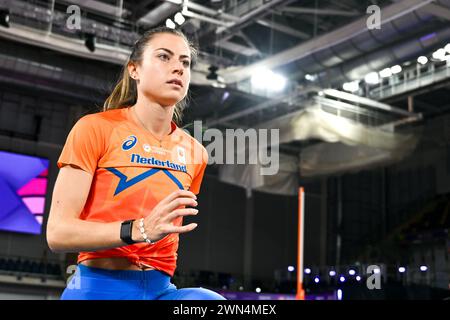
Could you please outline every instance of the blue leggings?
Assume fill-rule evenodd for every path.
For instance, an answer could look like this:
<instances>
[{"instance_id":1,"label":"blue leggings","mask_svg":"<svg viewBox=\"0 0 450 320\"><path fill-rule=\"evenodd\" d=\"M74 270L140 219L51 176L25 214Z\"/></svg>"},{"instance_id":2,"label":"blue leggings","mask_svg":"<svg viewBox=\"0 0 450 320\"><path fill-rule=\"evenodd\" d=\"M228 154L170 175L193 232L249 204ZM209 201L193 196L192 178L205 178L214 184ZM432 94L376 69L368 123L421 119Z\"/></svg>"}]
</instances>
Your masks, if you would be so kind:
<instances>
[{"instance_id":1,"label":"blue leggings","mask_svg":"<svg viewBox=\"0 0 450 320\"><path fill-rule=\"evenodd\" d=\"M75 272L61 296L61 300L225 300L224 297L213 291L202 288L188 288L178 289L170 280L170 276L160 271L156 270L141 271L137 270L111 270L89 267L79 264Z\"/></svg>"}]
</instances>

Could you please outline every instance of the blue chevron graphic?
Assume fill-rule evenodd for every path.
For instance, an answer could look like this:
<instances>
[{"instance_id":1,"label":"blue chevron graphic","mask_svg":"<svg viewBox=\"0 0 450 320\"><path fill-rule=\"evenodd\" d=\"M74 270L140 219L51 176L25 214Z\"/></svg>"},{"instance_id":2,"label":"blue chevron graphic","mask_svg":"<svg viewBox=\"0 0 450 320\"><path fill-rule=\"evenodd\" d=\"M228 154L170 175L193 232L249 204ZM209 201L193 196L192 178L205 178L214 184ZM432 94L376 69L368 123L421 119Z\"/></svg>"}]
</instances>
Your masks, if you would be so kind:
<instances>
[{"instance_id":1,"label":"blue chevron graphic","mask_svg":"<svg viewBox=\"0 0 450 320\"><path fill-rule=\"evenodd\" d=\"M128 177L115 168L105 168L110 172L119 177L120 179L115 191L114 196L141 181L151 176L160 171L163 171L180 189L184 189L180 181L171 173L166 169L153 168L149 170L144 172L137 176L127 181Z\"/></svg>"}]
</instances>

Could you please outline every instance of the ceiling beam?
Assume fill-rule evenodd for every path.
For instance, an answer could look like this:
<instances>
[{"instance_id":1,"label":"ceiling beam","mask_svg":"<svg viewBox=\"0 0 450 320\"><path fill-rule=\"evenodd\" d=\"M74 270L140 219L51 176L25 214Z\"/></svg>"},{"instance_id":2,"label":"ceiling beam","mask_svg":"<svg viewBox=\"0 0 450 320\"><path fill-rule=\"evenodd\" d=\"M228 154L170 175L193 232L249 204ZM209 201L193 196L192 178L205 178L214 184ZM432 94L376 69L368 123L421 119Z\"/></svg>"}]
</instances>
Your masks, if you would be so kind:
<instances>
[{"instance_id":1,"label":"ceiling beam","mask_svg":"<svg viewBox=\"0 0 450 320\"><path fill-rule=\"evenodd\" d=\"M292 28L282 24L267 20L263 19L261 19L257 20L258 25L259 24L273 29L292 36L298 38L305 40L310 38L311 36L308 34L299 30Z\"/></svg>"},{"instance_id":2,"label":"ceiling beam","mask_svg":"<svg viewBox=\"0 0 450 320\"><path fill-rule=\"evenodd\" d=\"M324 15L347 16L357 16L361 15L361 13L357 11L346 11L331 9L318 9L314 8L292 7L284 7L279 9L279 11L286 12L302 14Z\"/></svg>"},{"instance_id":3,"label":"ceiling beam","mask_svg":"<svg viewBox=\"0 0 450 320\"><path fill-rule=\"evenodd\" d=\"M437 17L445 19L450 21L450 9L447 8L433 3L431 3L421 9L421 11L431 14Z\"/></svg>"},{"instance_id":4,"label":"ceiling beam","mask_svg":"<svg viewBox=\"0 0 450 320\"><path fill-rule=\"evenodd\" d=\"M272 69L285 65L303 58L317 52L348 40L367 31L367 17L365 16L353 22L316 38L303 42L298 45L259 61L241 68L225 69L218 72L224 79L226 83L234 83L248 78L258 69L262 67ZM381 25L388 22L396 19L421 8L434 0L404 0L384 8L381 20Z\"/></svg>"}]
</instances>

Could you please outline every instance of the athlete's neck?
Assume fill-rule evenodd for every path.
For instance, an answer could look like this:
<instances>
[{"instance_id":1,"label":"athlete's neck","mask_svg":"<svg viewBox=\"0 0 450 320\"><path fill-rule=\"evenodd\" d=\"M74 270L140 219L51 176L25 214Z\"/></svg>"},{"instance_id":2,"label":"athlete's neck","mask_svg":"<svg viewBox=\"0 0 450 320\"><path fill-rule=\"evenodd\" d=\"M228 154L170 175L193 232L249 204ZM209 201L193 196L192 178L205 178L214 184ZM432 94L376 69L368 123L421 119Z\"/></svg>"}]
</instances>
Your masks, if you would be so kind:
<instances>
[{"instance_id":1,"label":"athlete's neck","mask_svg":"<svg viewBox=\"0 0 450 320\"><path fill-rule=\"evenodd\" d=\"M139 98L137 102L132 108L137 118L137 120L141 122L144 127L157 137L162 138L170 134L171 130L171 122L175 106L166 107L162 106L157 103L148 101L140 101Z\"/></svg>"}]
</instances>

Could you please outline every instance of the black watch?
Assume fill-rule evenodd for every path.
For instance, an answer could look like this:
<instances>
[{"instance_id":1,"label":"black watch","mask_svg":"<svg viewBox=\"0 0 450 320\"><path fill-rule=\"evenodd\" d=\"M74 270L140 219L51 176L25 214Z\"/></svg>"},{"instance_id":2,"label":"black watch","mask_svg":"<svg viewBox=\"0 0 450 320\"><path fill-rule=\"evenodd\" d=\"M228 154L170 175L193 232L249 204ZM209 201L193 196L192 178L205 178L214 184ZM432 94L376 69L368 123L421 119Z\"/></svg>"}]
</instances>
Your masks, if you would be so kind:
<instances>
[{"instance_id":1,"label":"black watch","mask_svg":"<svg viewBox=\"0 0 450 320\"><path fill-rule=\"evenodd\" d=\"M132 229L134 220L129 220L122 222L120 232L120 237L122 241L130 245L133 244L137 243L136 241L132 240Z\"/></svg>"}]
</instances>

